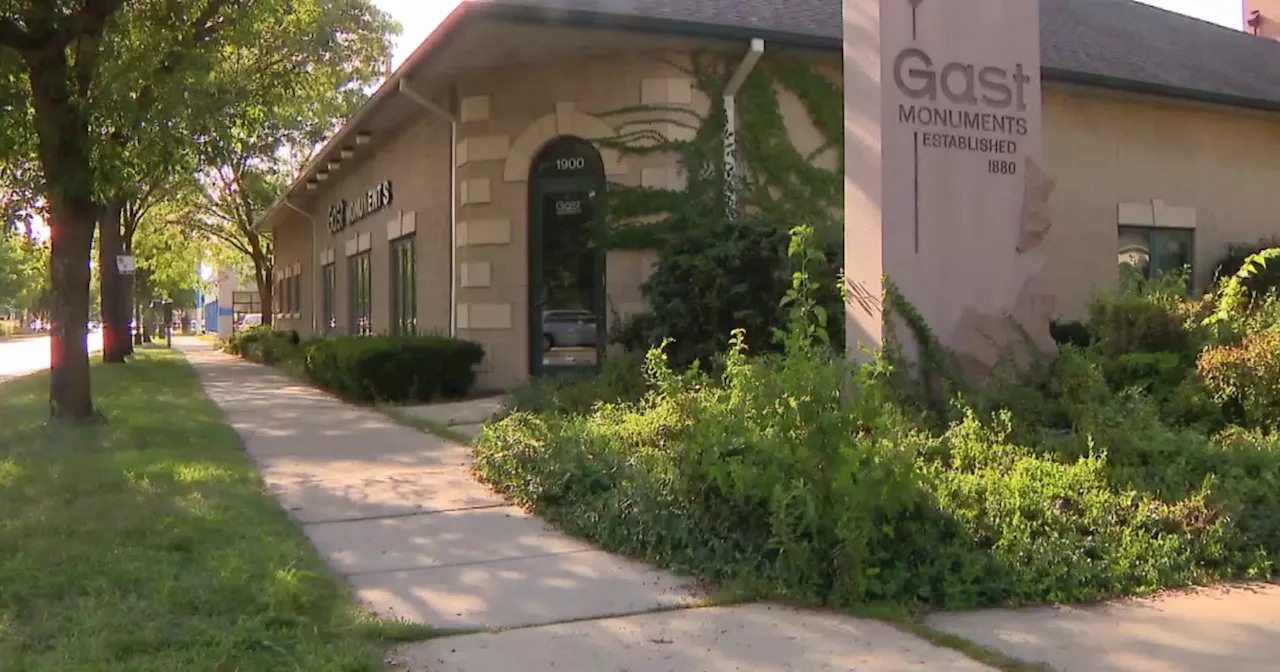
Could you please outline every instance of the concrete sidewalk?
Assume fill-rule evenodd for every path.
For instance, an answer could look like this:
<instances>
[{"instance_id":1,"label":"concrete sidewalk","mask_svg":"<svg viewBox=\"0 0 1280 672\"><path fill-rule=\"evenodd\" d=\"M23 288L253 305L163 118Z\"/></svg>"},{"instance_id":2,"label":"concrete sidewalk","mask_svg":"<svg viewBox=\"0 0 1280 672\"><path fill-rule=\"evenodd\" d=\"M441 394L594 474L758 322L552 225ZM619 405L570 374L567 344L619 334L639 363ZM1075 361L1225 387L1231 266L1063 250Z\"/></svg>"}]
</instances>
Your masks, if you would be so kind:
<instances>
[{"instance_id":1,"label":"concrete sidewalk","mask_svg":"<svg viewBox=\"0 0 1280 672\"><path fill-rule=\"evenodd\" d=\"M764 605L693 609L703 597L690 581L596 549L556 531L498 498L470 476L470 449L396 424L376 411L351 406L266 368L225 355L194 339L174 339L197 372L207 392L239 432L266 485L301 526L323 557L349 581L357 598L375 614L446 628L475 628L492 632L443 638L401 648L393 655L399 670L487 672L511 669L572 671L747 670L818 670L983 672L990 669L952 650L938 648L883 623Z\"/></svg>"}]
</instances>

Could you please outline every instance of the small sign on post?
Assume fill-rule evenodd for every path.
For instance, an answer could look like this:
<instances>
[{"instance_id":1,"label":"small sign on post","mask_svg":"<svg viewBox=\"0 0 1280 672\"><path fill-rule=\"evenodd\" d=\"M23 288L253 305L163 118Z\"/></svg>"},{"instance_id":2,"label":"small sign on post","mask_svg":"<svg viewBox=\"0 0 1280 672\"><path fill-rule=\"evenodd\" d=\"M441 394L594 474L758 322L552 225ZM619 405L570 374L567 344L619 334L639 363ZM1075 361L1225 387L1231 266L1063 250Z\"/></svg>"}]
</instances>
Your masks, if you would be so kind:
<instances>
[{"instance_id":1,"label":"small sign on post","mask_svg":"<svg viewBox=\"0 0 1280 672\"><path fill-rule=\"evenodd\" d=\"M123 275L131 275L135 274L135 258L131 255L117 255L116 262L118 272Z\"/></svg>"}]
</instances>

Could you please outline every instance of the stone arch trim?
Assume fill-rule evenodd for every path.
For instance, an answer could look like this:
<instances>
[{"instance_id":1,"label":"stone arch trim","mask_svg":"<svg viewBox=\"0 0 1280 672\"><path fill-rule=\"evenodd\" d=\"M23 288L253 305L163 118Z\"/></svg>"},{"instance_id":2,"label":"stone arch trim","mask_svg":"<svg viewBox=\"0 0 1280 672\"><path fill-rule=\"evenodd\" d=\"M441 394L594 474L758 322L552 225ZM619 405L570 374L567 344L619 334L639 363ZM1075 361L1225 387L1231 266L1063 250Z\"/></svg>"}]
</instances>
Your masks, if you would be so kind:
<instances>
[{"instance_id":1,"label":"stone arch trim","mask_svg":"<svg viewBox=\"0 0 1280 672\"><path fill-rule=\"evenodd\" d=\"M504 182L527 182L532 159L547 142L559 136L575 136L590 141L595 139L615 137L617 131L599 118L576 111L572 103L557 103L555 112L544 116L528 126L513 143L507 156L504 171ZM626 174L627 169L621 153L613 148L597 147L602 159L606 176Z\"/></svg>"}]
</instances>

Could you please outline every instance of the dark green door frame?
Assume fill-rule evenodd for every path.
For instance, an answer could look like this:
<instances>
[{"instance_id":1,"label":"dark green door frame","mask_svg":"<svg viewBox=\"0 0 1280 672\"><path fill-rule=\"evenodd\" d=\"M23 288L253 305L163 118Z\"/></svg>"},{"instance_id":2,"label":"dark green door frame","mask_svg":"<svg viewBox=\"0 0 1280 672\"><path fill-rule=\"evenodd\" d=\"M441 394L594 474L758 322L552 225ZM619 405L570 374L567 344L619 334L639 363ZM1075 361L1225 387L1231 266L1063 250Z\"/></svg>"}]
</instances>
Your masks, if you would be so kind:
<instances>
[{"instance_id":1,"label":"dark green door frame","mask_svg":"<svg viewBox=\"0 0 1280 672\"><path fill-rule=\"evenodd\" d=\"M562 375L568 373L599 370L605 356L607 333L606 304L606 252L600 244L606 225L606 196L607 180L598 151L588 141L575 137L563 136L548 142L532 162L528 185L528 252L529 272L528 285L530 374L536 377ZM544 198L552 194L581 191L590 194L591 219L589 224L594 250L594 266L591 310L596 320L596 357L594 366L553 365L544 363L543 332L543 311L547 308L544 293L544 277L546 266L544 255L544 236L548 222L544 221Z\"/></svg>"}]
</instances>

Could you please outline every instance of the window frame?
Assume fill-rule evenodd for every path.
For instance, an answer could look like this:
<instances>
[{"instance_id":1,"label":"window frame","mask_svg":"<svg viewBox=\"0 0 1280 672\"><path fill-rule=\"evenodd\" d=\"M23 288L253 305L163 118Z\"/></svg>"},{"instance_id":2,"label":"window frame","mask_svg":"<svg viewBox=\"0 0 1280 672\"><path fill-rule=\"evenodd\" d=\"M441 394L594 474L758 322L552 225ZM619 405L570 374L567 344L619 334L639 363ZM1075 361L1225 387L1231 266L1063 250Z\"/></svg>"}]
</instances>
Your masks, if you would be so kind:
<instances>
[{"instance_id":1,"label":"window frame","mask_svg":"<svg viewBox=\"0 0 1280 672\"><path fill-rule=\"evenodd\" d=\"M394 335L411 335L417 333L416 237L413 233L389 241L390 262L389 266L391 294L391 330Z\"/></svg>"},{"instance_id":2,"label":"window frame","mask_svg":"<svg viewBox=\"0 0 1280 672\"><path fill-rule=\"evenodd\" d=\"M349 312L348 328L351 335L358 336L368 336L373 334L372 311L372 275L370 250L348 257L349 284L348 288Z\"/></svg>"},{"instance_id":3,"label":"window frame","mask_svg":"<svg viewBox=\"0 0 1280 672\"><path fill-rule=\"evenodd\" d=\"M337 328L336 311L336 280L337 272L335 263L329 263L322 266L321 270L322 314L322 320L321 329L325 334Z\"/></svg>"},{"instance_id":4,"label":"window frame","mask_svg":"<svg viewBox=\"0 0 1280 672\"><path fill-rule=\"evenodd\" d=\"M1189 259L1187 265L1190 269L1188 280L1189 289L1193 282L1196 270L1195 245L1195 229L1191 228L1136 225L1128 225L1122 224L1117 226L1117 254L1119 254L1119 243L1125 233L1145 235L1149 262L1146 269L1145 278L1149 280L1153 279L1164 273L1174 270L1180 270L1182 266L1176 267L1169 267L1161 263L1162 249L1157 243L1161 235L1182 237L1186 242Z\"/></svg>"}]
</instances>

